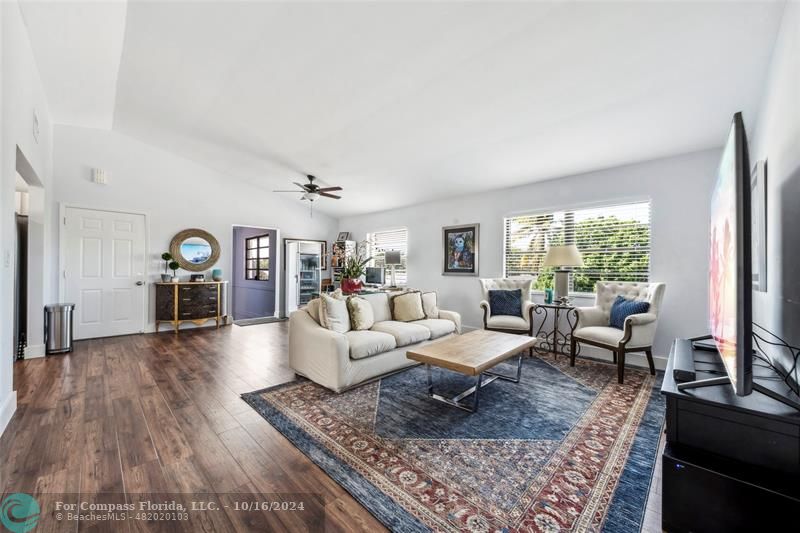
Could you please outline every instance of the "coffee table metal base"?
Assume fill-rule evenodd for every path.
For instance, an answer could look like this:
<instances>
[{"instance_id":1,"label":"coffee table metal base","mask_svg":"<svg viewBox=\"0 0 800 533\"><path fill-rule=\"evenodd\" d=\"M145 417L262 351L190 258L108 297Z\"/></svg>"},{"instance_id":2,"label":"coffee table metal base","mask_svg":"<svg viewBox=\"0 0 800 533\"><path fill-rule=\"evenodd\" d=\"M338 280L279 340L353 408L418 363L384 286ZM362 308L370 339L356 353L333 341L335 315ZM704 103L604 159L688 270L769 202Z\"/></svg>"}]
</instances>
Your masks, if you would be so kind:
<instances>
[{"instance_id":1,"label":"coffee table metal base","mask_svg":"<svg viewBox=\"0 0 800 533\"><path fill-rule=\"evenodd\" d=\"M476 377L475 385L452 398L448 398L435 393L434 391L431 365L426 364L428 391L429 396L433 399L471 413L477 411L479 403L479 395L480 389L488 385L498 379L515 383L519 383L521 377L522 359L522 353L517 358L517 365L516 376L510 376L488 371L483 372ZM470 395L474 396L471 402L463 402L462 400ZM483 379L485 375L488 379Z\"/></svg>"}]
</instances>

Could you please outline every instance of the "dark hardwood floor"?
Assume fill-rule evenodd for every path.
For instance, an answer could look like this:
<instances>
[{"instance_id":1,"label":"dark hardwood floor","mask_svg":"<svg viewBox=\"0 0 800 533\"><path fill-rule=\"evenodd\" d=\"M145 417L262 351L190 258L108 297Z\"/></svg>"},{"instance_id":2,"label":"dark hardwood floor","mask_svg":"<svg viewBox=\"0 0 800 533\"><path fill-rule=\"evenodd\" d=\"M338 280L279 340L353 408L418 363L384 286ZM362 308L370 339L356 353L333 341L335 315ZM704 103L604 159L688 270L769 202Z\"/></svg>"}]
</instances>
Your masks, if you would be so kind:
<instances>
[{"instance_id":1,"label":"dark hardwood floor","mask_svg":"<svg viewBox=\"0 0 800 533\"><path fill-rule=\"evenodd\" d=\"M43 514L38 531L175 531L300 531L381 531L385 528L336 483L239 398L240 394L291 380L294 374L287 366L287 322L240 327L169 332L75 342L75 353L17 362L13 368L19 408L0 441L0 482L4 495L21 491L37 495L40 503L55 500L123 503L145 499L144 494L165 496L178 493L199 494L223 504L218 512L193 513L189 522L108 522L90 517L70 523L50 521ZM306 501L307 512L290 511L242 513L232 504L240 499L254 500Z\"/></svg>"}]
</instances>

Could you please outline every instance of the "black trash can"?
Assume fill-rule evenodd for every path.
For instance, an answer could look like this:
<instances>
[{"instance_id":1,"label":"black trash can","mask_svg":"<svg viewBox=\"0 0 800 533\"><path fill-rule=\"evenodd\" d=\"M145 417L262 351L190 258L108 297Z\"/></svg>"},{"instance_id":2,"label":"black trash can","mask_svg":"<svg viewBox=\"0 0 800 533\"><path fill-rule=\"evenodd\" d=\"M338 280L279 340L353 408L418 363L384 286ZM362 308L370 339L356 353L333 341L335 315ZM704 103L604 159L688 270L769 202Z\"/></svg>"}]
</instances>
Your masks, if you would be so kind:
<instances>
[{"instance_id":1,"label":"black trash can","mask_svg":"<svg viewBox=\"0 0 800 533\"><path fill-rule=\"evenodd\" d=\"M76 304L68 303L46 304L44 312L44 331L46 354L59 354L72 352L73 334L73 312Z\"/></svg>"}]
</instances>

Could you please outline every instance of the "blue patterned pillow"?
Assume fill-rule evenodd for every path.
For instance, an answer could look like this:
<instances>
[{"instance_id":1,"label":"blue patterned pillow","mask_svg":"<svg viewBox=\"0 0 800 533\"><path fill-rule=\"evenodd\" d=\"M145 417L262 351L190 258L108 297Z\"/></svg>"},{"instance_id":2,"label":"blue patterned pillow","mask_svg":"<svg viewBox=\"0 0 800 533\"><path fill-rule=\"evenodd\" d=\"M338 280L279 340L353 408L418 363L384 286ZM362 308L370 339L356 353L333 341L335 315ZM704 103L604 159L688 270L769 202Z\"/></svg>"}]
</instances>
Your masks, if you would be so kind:
<instances>
[{"instance_id":1,"label":"blue patterned pillow","mask_svg":"<svg viewBox=\"0 0 800 533\"><path fill-rule=\"evenodd\" d=\"M497 315L506 315L522 317L522 289L516 289L514 290L489 290L489 297L490 313L492 316Z\"/></svg>"},{"instance_id":2,"label":"blue patterned pillow","mask_svg":"<svg viewBox=\"0 0 800 533\"><path fill-rule=\"evenodd\" d=\"M625 320L629 315L645 313L649 310L650 302L635 300L630 300L618 295L612 306L610 314L610 326L620 329L624 329L624 324Z\"/></svg>"}]
</instances>

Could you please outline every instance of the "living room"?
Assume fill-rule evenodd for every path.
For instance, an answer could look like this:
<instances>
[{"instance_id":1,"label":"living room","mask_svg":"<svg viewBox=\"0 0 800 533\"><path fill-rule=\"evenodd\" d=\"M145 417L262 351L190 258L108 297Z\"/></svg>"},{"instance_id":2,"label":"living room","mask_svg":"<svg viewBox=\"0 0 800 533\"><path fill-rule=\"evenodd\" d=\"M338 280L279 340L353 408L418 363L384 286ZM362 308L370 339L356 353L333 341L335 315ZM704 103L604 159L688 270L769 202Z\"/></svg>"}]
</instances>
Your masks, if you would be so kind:
<instances>
[{"instance_id":1,"label":"living room","mask_svg":"<svg viewBox=\"0 0 800 533\"><path fill-rule=\"evenodd\" d=\"M136 528L228 531L367 530L727 531L777 528L800 507L799 285L795 276L800 165L800 4L793 2L309 2L44 2L20 0L0 4L2 55L2 285L0 398L2 525L10 531ZM734 239L714 230L721 216L734 221Z\"/></svg>"}]
</instances>

